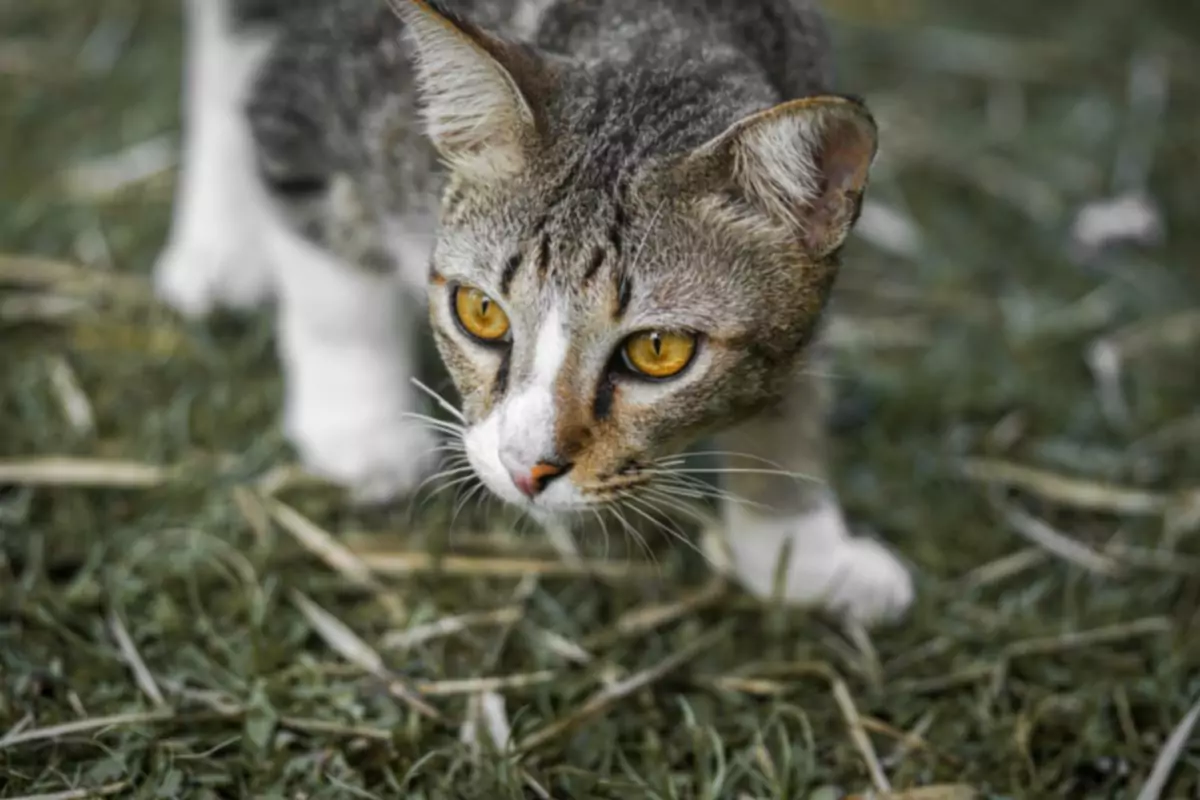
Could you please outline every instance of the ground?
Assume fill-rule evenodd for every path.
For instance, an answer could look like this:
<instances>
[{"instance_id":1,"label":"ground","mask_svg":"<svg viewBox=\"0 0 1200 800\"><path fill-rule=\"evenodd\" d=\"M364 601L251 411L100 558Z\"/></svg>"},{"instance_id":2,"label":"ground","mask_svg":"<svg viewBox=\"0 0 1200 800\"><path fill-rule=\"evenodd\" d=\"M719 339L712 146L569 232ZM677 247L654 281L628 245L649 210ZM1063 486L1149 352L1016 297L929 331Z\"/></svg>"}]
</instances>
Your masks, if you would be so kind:
<instances>
[{"instance_id":1,"label":"ground","mask_svg":"<svg viewBox=\"0 0 1200 800\"><path fill-rule=\"evenodd\" d=\"M636 547L583 575L549 555L543 542L467 505L447 535L455 504L441 498L385 511L355 511L337 491L290 478L278 420L279 381L266 317L186 325L148 298L145 277L165 234L177 148L179 8L166 0L0 0L0 795L149 797L830 798L891 788L900 797L1200 798L1200 739L1189 728L1200 693L1200 203L1196 203L1200 102L1200 12L1193 4L1112 0L832 1L844 88L866 96L883 124L883 151L861 232L847 253L835 324L838 476L855 523L892 543L915 568L920 601L903 624L864 635L812 614L761 606L710 578L694 552L680 545L644 559Z\"/></svg>"}]
</instances>

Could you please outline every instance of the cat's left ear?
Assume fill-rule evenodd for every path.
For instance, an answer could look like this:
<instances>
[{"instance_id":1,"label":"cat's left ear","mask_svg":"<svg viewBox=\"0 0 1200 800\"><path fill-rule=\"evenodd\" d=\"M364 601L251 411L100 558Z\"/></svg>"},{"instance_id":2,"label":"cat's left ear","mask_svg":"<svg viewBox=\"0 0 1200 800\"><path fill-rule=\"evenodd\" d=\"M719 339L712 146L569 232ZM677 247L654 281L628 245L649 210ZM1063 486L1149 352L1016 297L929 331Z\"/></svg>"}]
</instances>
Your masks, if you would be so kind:
<instances>
[{"instance_id":1,"label":"cat's left ear","mask_svg":"<svg viewBox=\"0 0 1200 800\"><path fill-rule=\"evenodd\" d=\"M743 119L712 141L698 149L688 161L733 194L774 221L793 229L813 257L823 258L841 247L858 217L871 165L877 150L877 126L861 101L837 96L818 96L787 102Z\"/></svg>"},{"instance_id":2,"label":"cat's left ear","mask_svg":"<svg viewBox=\"0 0 1200 800\"><path fill-rule=\"evenodd\" d=\"M428 136L451 168L470 177L487 180L506 177L520 171L539 131L539 110L533 98L545 87L547 73L537 54L520 45L500 39L441 6L436 0L389 0L405 24L409 37L417 49L416 72Z\"/></svg>"}]
</instances>

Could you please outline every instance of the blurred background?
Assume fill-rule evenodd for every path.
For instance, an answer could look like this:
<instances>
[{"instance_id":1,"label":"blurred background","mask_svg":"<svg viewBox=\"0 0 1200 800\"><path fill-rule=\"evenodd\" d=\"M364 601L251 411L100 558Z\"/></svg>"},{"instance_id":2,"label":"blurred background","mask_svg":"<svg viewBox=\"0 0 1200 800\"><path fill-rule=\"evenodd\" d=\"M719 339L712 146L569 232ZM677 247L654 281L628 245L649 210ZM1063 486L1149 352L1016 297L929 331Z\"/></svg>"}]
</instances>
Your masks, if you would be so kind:
<instances>
[{"instance_id":1,"label":"blurred background","mask_svg":"<svg viewBox=\"0 0 1200 800\"><path fill-rule=\"evenodd\" d=\"M867 636L806 613L762 608L708 577L701 559L683 545L646 555L617 541L596 543L607 561L580 575L497 516L447 498L377 511L354 510L337 491L296 479L278 425L279 384L268 316L187 326L153 301L145 280L168 223L179 142L180 7L169 0L0 0L0 795L160 797L840 797L873 789L911 798L1020 797L1200 798L1200 563L1200 6L1187 2L824 0L836 34L841 89L864 96L882 124L882 149L869 199L838 288L834 326L838 478L855 524L890 541L917 570L920 602L905 624Z\"/></svg>"}]
</instances>

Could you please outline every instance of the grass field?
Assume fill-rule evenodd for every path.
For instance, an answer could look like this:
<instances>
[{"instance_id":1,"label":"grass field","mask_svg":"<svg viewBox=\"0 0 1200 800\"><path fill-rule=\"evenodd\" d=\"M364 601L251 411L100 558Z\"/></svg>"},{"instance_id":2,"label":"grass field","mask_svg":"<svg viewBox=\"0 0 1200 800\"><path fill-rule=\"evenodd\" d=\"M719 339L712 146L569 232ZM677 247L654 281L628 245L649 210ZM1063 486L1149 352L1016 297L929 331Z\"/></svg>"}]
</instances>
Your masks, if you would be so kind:
<instances>
[{"instance_id":1,"label":"grass field","mask_svg":"<svg viewBox=\"0 0 1200 800\"><path fill-rule=\"evenodd\" d=\"M760 606L710 577L690 549L661 547L653 561L614 540L607 562L575 575L537 538L478 510L444 500L384 510L354 510L336 490L293 478L278 424L279 383L268 318L185 325L151 300L145 279L168 222L178 133L179 8L172 0L0 0L0 796L183 798L834 798L889 790L904 798L1200 798L1200 643L1200 9L1193 4L1112 0L832 1L844 88L865 95L883 122L884 146L867 214L838 289L838 477L855 523L887 539L915 566L921 598L904 624L866 636L805 613ZM1103 203L1123 196L1151 214L1140 241L1101 244L1138 216Z\"/></svg>"}]
</instances>

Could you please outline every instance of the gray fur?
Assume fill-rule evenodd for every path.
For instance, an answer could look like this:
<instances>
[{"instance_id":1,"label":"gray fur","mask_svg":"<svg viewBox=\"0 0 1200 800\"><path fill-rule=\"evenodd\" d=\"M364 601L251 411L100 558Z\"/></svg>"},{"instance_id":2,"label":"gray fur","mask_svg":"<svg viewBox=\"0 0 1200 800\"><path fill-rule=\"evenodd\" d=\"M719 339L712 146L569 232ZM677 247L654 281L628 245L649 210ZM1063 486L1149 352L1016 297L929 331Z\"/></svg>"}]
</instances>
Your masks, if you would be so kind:
<instances>
[{"instance_id":1,"label":"gray fur","mask_svg":"<svg viewBox=\"0 0 1200 800\"><path fill-rule=\"evenodd\" d=\"M274 24L278 37L248 106L264 175L297 227L318 244L361 266L387 266L385 227L393 223L416 228L440 216L439 241L431 267L441 280L477 285L505 300L516 331L532 331L551 303L567 306L572 324L571 354L557 386L559 413L553 457L583 464L598 494L650 458L779 407L796 387L836 269L836 253L806 251L803 230L781 228L717 167L685 161L736 123L787 100L828 93L831 79L825 28L808 0L461 0L438 8L528 49L507 64L536 113L540 134L521 173L495 185L446 174L421 124L414 46L400 17L381 0L307 0L303 4L243 0L241 20ZM611 370L614 351L631 326L697 330L714 360L704 380L686 384L652 410L622 407L622 377ZM530 376L532 345L517 339L503 357L481 352L434 315L436 338L473 421ZM706 197L719 205L716 216L699 211ZM816 436L803 424L804 450ZM819 415L819 401L799 404ZM761 225L736 224L760 216Z\"/></svg>"}]
</instances>

